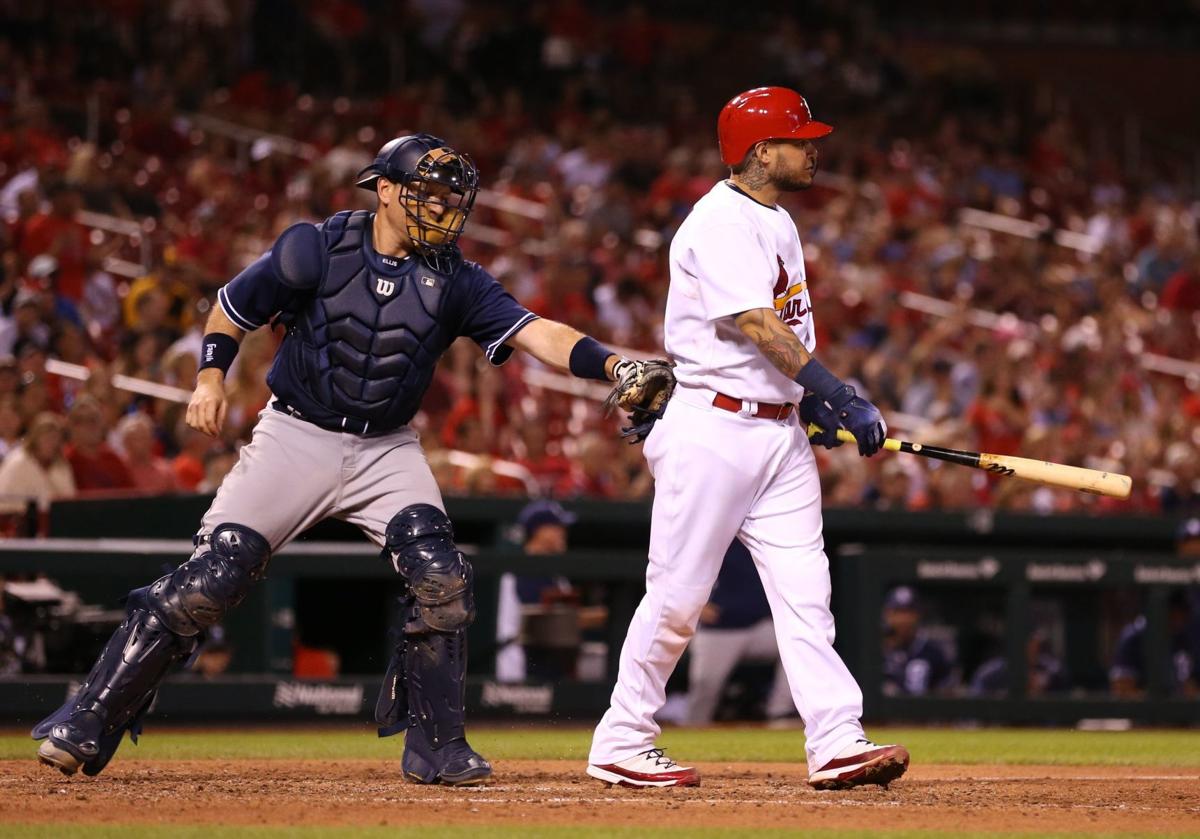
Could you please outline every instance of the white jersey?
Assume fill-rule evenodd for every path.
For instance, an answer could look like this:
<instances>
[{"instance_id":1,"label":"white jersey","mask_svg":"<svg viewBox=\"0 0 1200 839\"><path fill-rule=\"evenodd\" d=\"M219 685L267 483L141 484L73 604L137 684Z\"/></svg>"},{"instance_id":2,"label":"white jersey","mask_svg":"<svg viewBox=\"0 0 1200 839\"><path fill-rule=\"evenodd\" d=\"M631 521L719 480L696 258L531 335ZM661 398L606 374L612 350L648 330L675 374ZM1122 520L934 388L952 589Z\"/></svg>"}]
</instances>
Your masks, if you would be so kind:
<instances>
[{"instance_id":1,"label":"white jersey","mask_svg":"<svg viewBox=\"0 0 1200 839\"><path fill-rule=\"evenodd\" d=\"M665 312L665 348L676 365L675 374L681 387L709 389L742 400L775 403L798 402L804 390L776 369L735 324L734 316L750 309L773 308L793 330L810 354L815 348L815 331L801 245L795 223L783 208L766 206L722 180L699 200L674 236L670 250L670 283Z\"/></svg>"}]
</instances>

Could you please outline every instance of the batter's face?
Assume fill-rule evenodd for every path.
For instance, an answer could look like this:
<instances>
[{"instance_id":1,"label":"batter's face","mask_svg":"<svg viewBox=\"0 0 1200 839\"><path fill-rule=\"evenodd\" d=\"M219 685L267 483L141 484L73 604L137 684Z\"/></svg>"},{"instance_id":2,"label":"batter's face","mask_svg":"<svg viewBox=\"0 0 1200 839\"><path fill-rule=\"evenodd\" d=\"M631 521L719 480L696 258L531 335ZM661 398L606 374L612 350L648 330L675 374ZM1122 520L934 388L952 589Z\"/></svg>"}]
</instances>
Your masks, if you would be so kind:
<instances>
[{"instance_id":1,"label":"batter's face","mask_svg":"<svg viewBox=\"0 0 1200 839\"><path fill-rule=\"evenodd\" d=\"M810 188L813 184L817 168L818 153L815 144L810 140L776 140L765 143L762 158L767 176L775 187L781 191L797 191Z\"/></svg>"}]
</instances>

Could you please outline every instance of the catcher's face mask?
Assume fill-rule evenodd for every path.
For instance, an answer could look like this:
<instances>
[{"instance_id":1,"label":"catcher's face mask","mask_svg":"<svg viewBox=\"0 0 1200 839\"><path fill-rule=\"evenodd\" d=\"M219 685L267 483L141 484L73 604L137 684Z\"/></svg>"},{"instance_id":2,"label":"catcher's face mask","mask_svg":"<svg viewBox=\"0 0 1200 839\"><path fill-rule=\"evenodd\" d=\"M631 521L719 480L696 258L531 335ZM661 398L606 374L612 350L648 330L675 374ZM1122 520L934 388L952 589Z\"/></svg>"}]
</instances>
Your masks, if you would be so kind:
<instances>
[{"instance_id":1,"label":"catcher's face mask","mask_svg":"<svg viewBox=\"0 0 1200 839\"><path fill-rule=\"evenodd\" d=\"M462 232L473 205L478 189L478 173L472 161L464 154L442 147L427 152L420 158L411 176L400 184L399 199L406 215L406 230L416 249L429 259L443 256L455 244Z\"/></svg>"}]
</instances>

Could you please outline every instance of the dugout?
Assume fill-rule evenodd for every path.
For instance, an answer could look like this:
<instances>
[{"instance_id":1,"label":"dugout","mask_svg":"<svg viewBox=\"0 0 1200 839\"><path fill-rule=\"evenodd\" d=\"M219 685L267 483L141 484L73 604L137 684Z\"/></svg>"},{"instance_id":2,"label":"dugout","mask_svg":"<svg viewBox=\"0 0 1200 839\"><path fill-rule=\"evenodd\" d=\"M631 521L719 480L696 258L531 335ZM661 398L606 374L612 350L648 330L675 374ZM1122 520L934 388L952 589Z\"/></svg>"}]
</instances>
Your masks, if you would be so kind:
<instances>
[{"instance_id":1,"label":"dugout","mask_svg":"<svg viewBox=\"0 0 1200 839\"><path fill-rule=\"evenodd\" d=\"M826 537L833 573L839 649L864 687L867 717L875 720L1073 723L1085 718L1126 718L1148 723L1190 724L1200 718L1196 701L1174 693L1169 679L1168 604L1173 592L1200 584L1200 563L1172 554L1175 521L1138 517L1041 517L976 511L961 513L826 511ZM449 512L476 565L480 615L472 629L470 700L478 715L592 719L604 710L625 628L641 592L650 509L643 503L583 501L569 504L580 520L571 530L571 553L561 557L523 557L506 536L525 498L447 498ZM177 718L369 716L382 669L388 606L395 593L395 576L352 528L325 522L279 554L268 575L226 622L236 650L229 672L211 680L181 674L164 689L157 711ZM0 542L0 574L44 572L89 601L115 608L118 597L176 565L191 548L184 539L210 501L207 495L137 500L74 500L53 504L47 523L50 540ZM505 571L527 574L564 574L608 606L607 678L597 683L577 680L502 686L491 678L497 584ZM886 691L881 652L881 614L888 592L899 585L913 586L937 616L931 627L953 643L961 671L956 683L916 696ZM1143 653L1149 675L1140 699L1114 697L1104 687L1115 624L1134 614L1144 616ZM0 714L25 722L59 701L78 673L0 676ZM1036 626L1050 625L1073 681L1066 689L1032 695L1028 688L1029 636ZM343 661L341 677L314 682L291 677L291 650L298 627L309 644L334 647ZM979 694L968 690L970 674L989 658L1011 675L1001 689Z\"/></svg>"}]
</instances>

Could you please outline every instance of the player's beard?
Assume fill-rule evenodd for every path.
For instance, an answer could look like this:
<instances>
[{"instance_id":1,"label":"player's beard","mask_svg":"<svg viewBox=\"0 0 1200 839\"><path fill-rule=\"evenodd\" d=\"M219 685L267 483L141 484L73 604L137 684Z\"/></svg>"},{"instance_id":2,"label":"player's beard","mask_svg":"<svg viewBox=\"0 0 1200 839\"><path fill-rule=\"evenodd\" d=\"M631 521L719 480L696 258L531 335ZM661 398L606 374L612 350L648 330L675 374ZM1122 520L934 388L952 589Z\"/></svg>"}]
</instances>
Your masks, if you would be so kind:
<instances>
[{"instance_id":1,"label":"player's beard","mask_svg":"<svg viewBox=\"0 0 1200 839\"><path fill-rule=\"evenodd\" d=\"M773 179L774 185L781 191L787 192L807 190L814 185L817 168L817 163L813 161L805 167L798 167L794 169L788 169L778 172ZM811 169L811 175L808 174Z\"/></svg>"}]
</instances>

